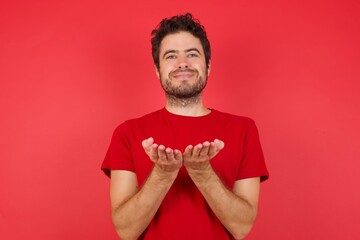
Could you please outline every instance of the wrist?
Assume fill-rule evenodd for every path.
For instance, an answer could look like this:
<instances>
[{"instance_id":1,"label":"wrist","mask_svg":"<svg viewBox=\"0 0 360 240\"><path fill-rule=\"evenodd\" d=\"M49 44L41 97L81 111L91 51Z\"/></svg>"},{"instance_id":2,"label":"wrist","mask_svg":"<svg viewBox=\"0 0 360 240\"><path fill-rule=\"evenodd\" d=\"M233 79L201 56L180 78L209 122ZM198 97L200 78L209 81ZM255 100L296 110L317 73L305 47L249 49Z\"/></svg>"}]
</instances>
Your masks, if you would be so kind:
<instances>
[{"instance_id":1,"label":"wrist","mask_svg":"<svg viewBox=\"0 0 360 240\"><path fill-rule=\"evenodd\" d=\"M187 168L187 171L190 177L196 184L196 185L208 183L211 179L214 173L214 171L211 165L210 164L203 168Z\"/></svg>"},{"instance_id":2,"label":"wrist","mask_svg":"<svg viewBox=\"0 0 360 240\"><path fill-rule=\"evenodd\" d=\"M166 171L159 167L155 164L152 171L152 174L157 181L161 183L168 184L172 184L176 178L178 174L179 170L171 171Z\"/></svg>"}]
</instances>

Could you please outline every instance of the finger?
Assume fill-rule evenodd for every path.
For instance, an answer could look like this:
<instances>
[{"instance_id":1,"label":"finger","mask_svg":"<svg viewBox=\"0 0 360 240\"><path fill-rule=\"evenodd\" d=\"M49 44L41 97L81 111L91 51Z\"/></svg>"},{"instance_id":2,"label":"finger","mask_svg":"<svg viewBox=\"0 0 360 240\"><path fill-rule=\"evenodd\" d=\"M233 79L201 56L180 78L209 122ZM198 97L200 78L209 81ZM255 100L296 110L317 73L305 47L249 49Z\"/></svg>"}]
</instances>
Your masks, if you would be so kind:
<instances>
[{"instance_id":1,"label":"finger","mask_svg":"<svg viewBox=\"0 0 360 240\"><path fill-rule=\"evenodd\" d=\"M160 145L158 148L158 153L160 161L161 160L167 160L166 152L165 151L165 147L164 145Z\"/></svg>"},{"instance_id":2,"label":"finger","mask_svg":"<svg viewBox=\"0 0 360 240\"><path fill-rule=\"evenodd\" d=\"M200 155L203 156L207 156L209 151L210 143L207 141L202 144L202 148L200 152Z\"/></svg>"},{"instance_id":3,"label":"finger","mask_svg":"<svg viewBox=\"0 0 360 240\"><path fill-rule=\"evenodd\" d=\"M188 145L185 150L183 155L184 161L190 158L191 158L193 147L192 145Z\"/></svg>"},{"instance_id":4,"label":"finger","mask_svg":"<svg viewBox=\"0 0 360 240\"><path fill-rule=\"evenodd\" d=\"M194 148L192 153L192 157L198 157L203 147L203 145L201 144L197 144Z\"/></svg>"},{"instance_id":5,"label":"finger","mask_svg":"<svg viewBox=\"0 0 360 240\"><path fill-rule=\"evenodd\" d=\"M225 145L224 142L218 139L215 139L214 142L216 146L217 151L219 151L224 148Z\"/></svg>"},{"instance_id":6,"label":"finger","mask_svg":"<svg viewBox=\"0 0 360 240\"><path fill-rule=\"evenodd\" d=\"M174 158L178 161L182 162L183 161L183 157L181 151L180 151L176 149L174 151Z\"/></svg>"},{"instance_id":7,"label":"finger","mask_svg":"<svg viewBox=\"0 0 360 240\"><path fill-rule=\"evenodd\" d=\"M208 154L211 159L215 154L216 152L216 146L214 142L211 142L209 148Z\"/></svg>"},{"instance_id":8,"label":"finger","mask_svg":"<svg viewBox=\"0 0 360 240\"><path fill-rule=\"evenodd\" d=\"M150 148L149 155L150 159L153 161L155 161L159 158L158 153L158 145L156 144L152 144Z\"/></svg>"},{"instance_id":9,"label":"finger","mask_svg":"<svg viewBox=\"0 0 360 240\"><path fill-rule=\"evenodd\" d=\"M148 138L143 140L142 142L142 146L145 147L149 148L151 145L152 143L153 145L154 139L151 137Z\"/></svg>"},{"instance_id":10,"label":"finger","mask_svg":"<svg viewBox=\"0 0 360 240\"><path fill-rule=\"evenodd\" d=\"M142 141L142 146L147 153L150 151L150 148L153 143L154 143L154 139L151 137L149 138L148 138Z\"/></svg>"},{"instance_id":11,"label":"finger","mask_svg":"<svg viewBox=\"0 0 360 240\"><path fill-rule=\"evenodd\" d=\"M216 139L214 141L215 148L214 146L214 151L211 151L211 155L210 153L209 155L211 159L217 155L224 147L224 142L220 140Z\"/></svg>"},{"instance_id":12,"label":"finger","mask_svg":"<svg viewBox=\"0 0 360 240\"><path fill-rule=\"evenodd\" d=\"M166 154L167 159L170 160L174 160L174 153L172 149L170 148L166 148L165 152Z\"/></svg>"}]
</instances>

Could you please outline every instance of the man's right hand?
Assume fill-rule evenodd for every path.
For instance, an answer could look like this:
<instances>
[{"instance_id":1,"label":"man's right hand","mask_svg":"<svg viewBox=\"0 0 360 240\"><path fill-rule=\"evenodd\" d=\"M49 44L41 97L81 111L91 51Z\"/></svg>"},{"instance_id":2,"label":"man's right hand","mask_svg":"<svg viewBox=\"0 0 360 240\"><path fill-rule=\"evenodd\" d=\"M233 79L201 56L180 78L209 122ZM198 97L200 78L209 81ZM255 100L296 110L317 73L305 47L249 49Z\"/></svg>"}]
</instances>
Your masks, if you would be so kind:
<instances>
[{"instance_id":1,"label":"man's right hand","mask_svg":"<svg viewBox=\"0 0 360 240\"><path fill-rule=\"evenodd\" d=\"M158 210L164 198L174 182L182 165L182 153L178 150L173 150L162 145L155 144L153 138L147 138L142 143L144 150L148 156L154 163L153 169L139 189L137 178L134 172L123 170L111 170L111 189L112 215L113 223L121 239L138 239L139 237L148 226L151 221Z\"/></svg>"},{"instance_id":2,"label":"man's right hand","mask_svg":"<svg viewBox=\"0 0 360 240\"><path fill-rule=\"evenodd\" d=\"M150 160L154 162L154 168L160 174L165 176L170 175L176 176L183 163L183 159L182 152L176 149L172 150L171 148L167 148L163 145L159 145L154 143L154 139L151 137L142 141L142 145L147 155L149 156Z\"/></svg>"}]
</instances>

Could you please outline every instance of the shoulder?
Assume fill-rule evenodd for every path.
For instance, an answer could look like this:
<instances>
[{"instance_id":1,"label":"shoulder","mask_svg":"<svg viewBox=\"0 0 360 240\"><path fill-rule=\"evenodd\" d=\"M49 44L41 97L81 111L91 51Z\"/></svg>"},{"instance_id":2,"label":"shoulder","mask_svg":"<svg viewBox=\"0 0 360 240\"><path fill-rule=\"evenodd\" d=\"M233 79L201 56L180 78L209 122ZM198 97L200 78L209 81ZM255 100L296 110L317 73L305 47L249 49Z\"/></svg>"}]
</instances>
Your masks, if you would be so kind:
<instances>
[{"instance_id":1,"label":"shoulder","mask_svg":"<svg viewBox=\"0 0 360 240\"><path fill-rule=\"evenodd\" d=\"M255 121L252 118L245 116L238 115L230 113L224 112L214 109L211 110L214 112L214 118L218 121L225 121L231 124L233 124L245 126L253 126L255 125Z\"/></svg>"},{"instance_id":2,"label":"shoulder","mask_svg":"<svg viewBox=\"0 0 360 240\"><path fill-rule=\"evenodd\" d=\"M161 114L162 110L157 110L150 113L148 113L139 117L128 119L119 124L115 129L115 132L118 132L131 131L129 130L137 126L141 125L143 126L152 124L155 122L160 118L161 118Z\"/></svg>"}]
</instances>

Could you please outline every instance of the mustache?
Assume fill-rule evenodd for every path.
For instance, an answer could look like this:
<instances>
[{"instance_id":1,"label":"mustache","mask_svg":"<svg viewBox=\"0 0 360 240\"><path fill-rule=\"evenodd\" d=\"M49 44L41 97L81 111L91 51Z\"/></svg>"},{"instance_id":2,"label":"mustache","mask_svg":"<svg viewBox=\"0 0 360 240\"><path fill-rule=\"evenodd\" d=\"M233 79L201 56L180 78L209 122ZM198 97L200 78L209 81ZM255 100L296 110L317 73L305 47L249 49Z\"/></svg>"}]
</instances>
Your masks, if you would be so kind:
<instances>
[{"instance_id":1,"label":"mustache","mask_svg":"<svg viewBox=\"0 0 360 240\"><path fill-rule=\"evenodd\" d=\"M176 69L172 71L169 73L170 76L178 73L188 72L189 73L198 73L198 71L194 69Z\"/></svg>"}]
</instances>

